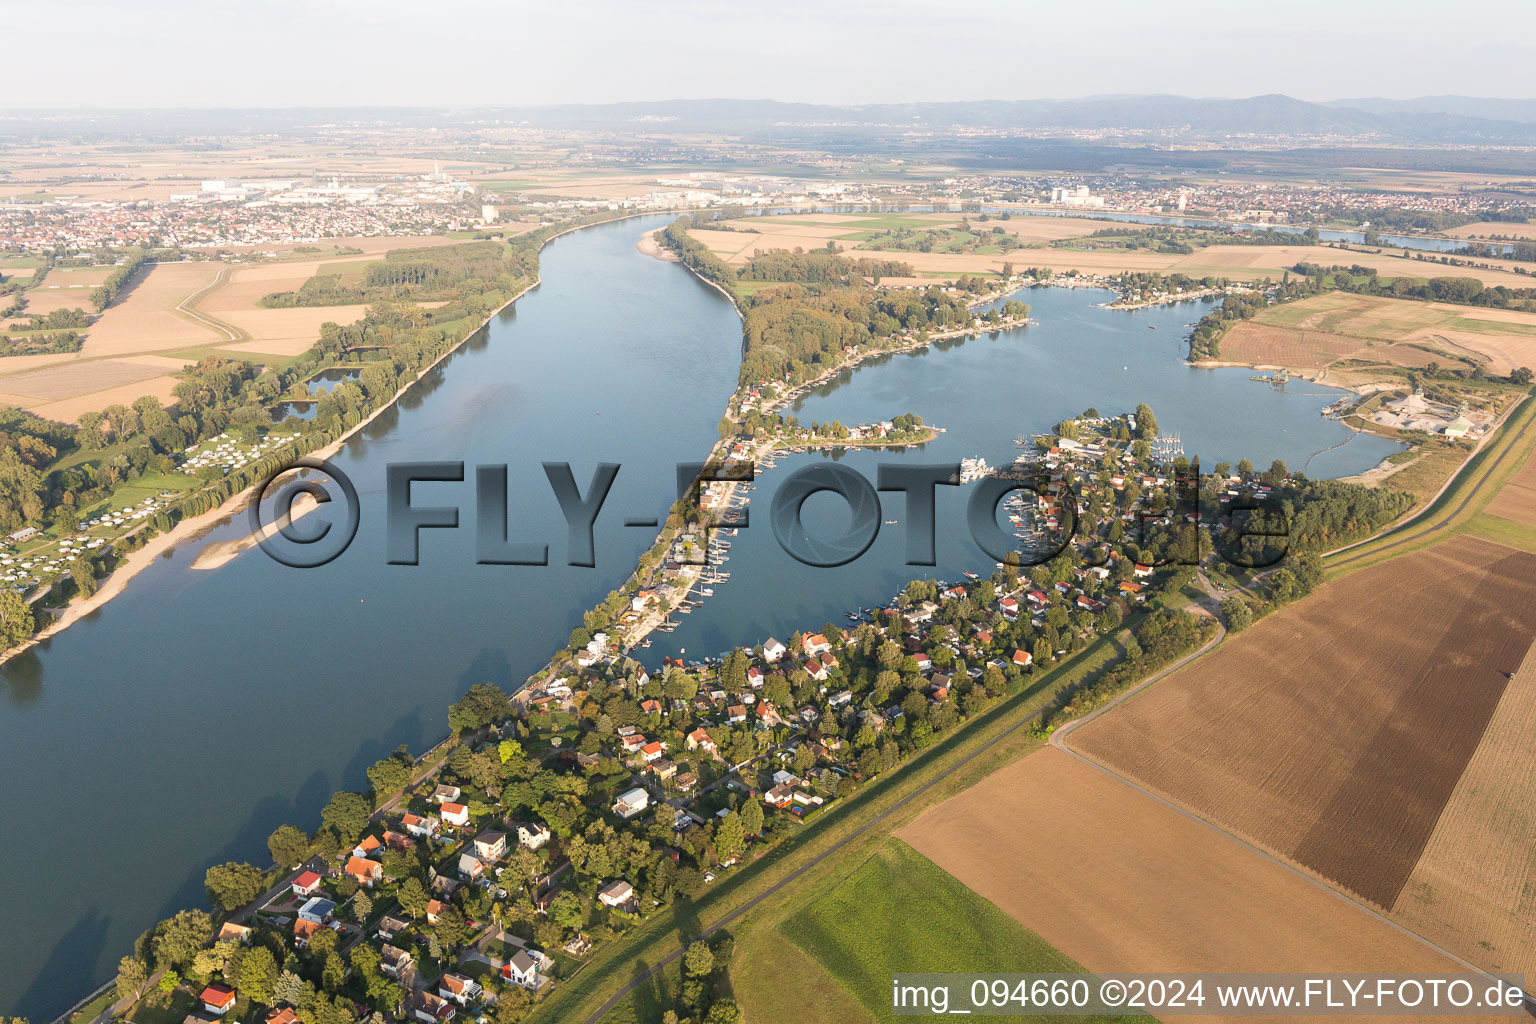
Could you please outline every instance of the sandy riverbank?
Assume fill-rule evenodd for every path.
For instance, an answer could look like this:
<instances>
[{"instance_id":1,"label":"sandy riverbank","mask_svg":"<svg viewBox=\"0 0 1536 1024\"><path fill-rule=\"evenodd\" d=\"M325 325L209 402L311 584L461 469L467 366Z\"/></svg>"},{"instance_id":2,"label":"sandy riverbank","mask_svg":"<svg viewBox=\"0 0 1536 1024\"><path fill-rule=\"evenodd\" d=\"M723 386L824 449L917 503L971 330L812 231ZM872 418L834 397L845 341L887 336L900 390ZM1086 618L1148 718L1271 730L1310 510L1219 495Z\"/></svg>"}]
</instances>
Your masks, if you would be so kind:
<instances>
[{"instance_id":1,"label":"sandy riverbank","mask_svg":"<svg viewBox=\"0 0 1536 1024\"><path fill-rule=\"evenodd\" d=\"M636 248L642 253L664 262L679 262L678 257L662 246L657 240L655 231L648 231L643 234L637 242Z\"/></svg>"},{"instance_id":2,"label":"sandy riverbank","mask_svg":"<svg viewBox=\"0 0 1536 1024\"><path fill-rule=\"evenodd\" d=\"M307 493L302 493L294 500L292 512L252 533L235 540L210 543L200 550L189 567L194 570L206 570L218 568L228 563L237 555L271 537L319 507L320 503Z\"/></svg>"}]
</instances>

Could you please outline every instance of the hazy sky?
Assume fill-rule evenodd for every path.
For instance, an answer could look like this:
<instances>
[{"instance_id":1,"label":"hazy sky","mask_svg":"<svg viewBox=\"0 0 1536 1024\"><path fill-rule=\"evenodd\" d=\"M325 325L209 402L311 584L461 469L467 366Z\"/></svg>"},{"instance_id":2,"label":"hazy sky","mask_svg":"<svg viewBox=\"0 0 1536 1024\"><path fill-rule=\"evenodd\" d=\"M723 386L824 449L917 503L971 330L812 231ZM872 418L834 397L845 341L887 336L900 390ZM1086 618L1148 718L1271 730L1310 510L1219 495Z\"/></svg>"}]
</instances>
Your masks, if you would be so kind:
<instances>
[{"instance_id":1,"label":"hazy sky","mask_svg":"<svg viewBox=\"0 0 1536 1024\"><path fill-rule=\"evenodd\" d=\"M674 0L497 2L486 0L55 0L15 5L8 13L1 82L6 106L158 106L473 105L728 97L847 103L920 100L1013 99L1155 92L1231 97L1280 92L1305 99L1443 94L1524 98L1536 94L1530 71L1536 52L1536 3L1528 0L1291 0L1280 3L996 0L771 0Z\"/></svg>"}]
</instances>

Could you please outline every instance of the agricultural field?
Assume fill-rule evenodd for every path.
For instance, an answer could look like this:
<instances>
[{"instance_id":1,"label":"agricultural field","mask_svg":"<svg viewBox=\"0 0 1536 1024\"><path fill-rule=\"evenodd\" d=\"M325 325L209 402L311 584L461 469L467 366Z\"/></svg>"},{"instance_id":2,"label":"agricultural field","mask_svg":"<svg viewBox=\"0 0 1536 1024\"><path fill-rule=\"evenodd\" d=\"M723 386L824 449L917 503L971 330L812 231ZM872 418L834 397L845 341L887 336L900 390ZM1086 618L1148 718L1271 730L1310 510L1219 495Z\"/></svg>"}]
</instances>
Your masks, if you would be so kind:
<instances>
[{"instance_id":1,"label":"agricultural field","mask_svg":"<svg viewBox=\"0 0 1536 1024\"><path fill-rule=\"evenodd\" d=\"M1536 452L1527 459L1524 466L1511 476L1485 509L1488 514L1512 521L1524 526L1536 528Z\"/></svg>"},{"instance_id":2,"label":"agricultural field","mask_svg":"<svg viewBox=\"0 0 1536 1024\"><path fill-rule=\"evenodd\" d=\"M986 245L973 252L918 252L867 249L866 242L876 232L901 227L917 230L959 225L967 214L833 214L746 218L728 223L743 230L693 229L692 234L728 263L741 265L757 250L824 247L832 239L849 252L878 251L910 263L921 278L914 284L969 274L999 275L1005 261L1017 268L1034 267L1107 274L1129 271L1178 272L1194 277L1217 276L1245 282L1267 277L1276 280L1298 263L1361 265L1376 268L1385 277L1427 278L1434 276L1473 277L1490 286L1531 287L1532 276L1514 273L1515 263L1505 262L1493 269L1448 266L1408 257L1315 245L1220 245L1203 247L1188 255L1144 251L1092 250L1076 251L1064 248L1031 248L1001 253ZM1075 218L1052 218L1020 214L1007 221L980 222L977 215L968 215L974 227L1001 227L1030 245L1089 235L1106 227L1106 222Z\"/></svg>"},{"instance_id":3,"label":"agricultural field","mask_svg":"<svg viewBox=\"0 0 1536 1024\"><path fill-rule=\"evenodd\" d=\"M999 770L965 792L933 807L897 832L898 837L1062 953L1093 972L1262 971L1446 971L1456 966L1423 944L1297 874L1056 747L1047 747Z\"/></svg>"},{"instance_id":4,"label":"agricultural field","mask_svg":"<svg viewBox=\"0 0 1536 1024\"><path fill-rule=\"evenodd\" d=\"M1393 907L1393 916L1456 954L1494 970L1536 974L1536 803L1532 796L1536 791L1536 653L1528 653L1494 712L1478 748L1467 765L1407 883Z\"/></svg>"},{"instance_id":5,"label":"agricultural field","mask_svg":"<svg viewBox=\"0 0 1536 1024\"><path fill-rule=\"evenodd\" d=\"M1447 365L1483 366L1490 374L1505 375L1518 366L1536 366L1536 314L1332 292L1267 308L1252 320L1236 324L1221 340L1221 358L1226 361L1316 369L1345 358L1375 360L1411 367L1426 365L1431 359Z\"/></svg>"},{"instance_id":6,"label":"agricultural field","mask_svg":"<svg viewBox=\"0 0 1536 1024\"><path fill-rule=\"evenodd\" d=\"M194 308L219 322L229 325L244 336L222 347L247 358L258 358L262 355L285 357L297 355L308 349L319 338L321 324L328 321L344 324L360 320L365 309L363 305L327 307L297 307L289 309L264 309L257 305L258 300L269 293L297 289L318 272L332 273L366 266L367 257L343 257L335 261L308 260L240 266L229 271L222 282L197 299Z\"/></svg>"},{"instance_id":7,"label":"agricultural field","mask_svg":"<svg viewBox=\"0 0 1536 1024\"><path fill-rule=\"evenodd\" d=\"M1327 585L1310 598L1270 616L1211 655L1073 733L1070 745L1124 776L1384 909L1396 904L1509 681L1536 636L1536 556L1463 535L1443 544L1359 571Z\"/></svg>"},{"instance_id":8,"label":"agricultural field","mask_svg":"<svg viewBox=\"0 0 1536 1024\"><path fill-rule=\"evenodd\" d=\"M877 848L851 875L824 891L780 926L781 933L853 995L874 1020L890 1020L890 978L897 972L1079 972L1082 968L903 842L889 840Z\"/></svg>"}]
</instances>

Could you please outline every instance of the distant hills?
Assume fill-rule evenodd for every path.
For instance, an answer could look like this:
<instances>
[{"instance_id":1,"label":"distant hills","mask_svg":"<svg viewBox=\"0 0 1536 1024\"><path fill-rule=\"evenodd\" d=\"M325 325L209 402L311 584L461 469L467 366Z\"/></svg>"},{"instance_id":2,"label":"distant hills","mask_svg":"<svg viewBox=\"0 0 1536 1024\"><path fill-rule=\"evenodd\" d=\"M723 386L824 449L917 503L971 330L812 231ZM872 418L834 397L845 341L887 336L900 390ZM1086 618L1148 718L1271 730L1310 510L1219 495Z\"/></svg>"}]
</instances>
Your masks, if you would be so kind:
<instances>
[{"instance_id":1,"label":"distant hills","mask_svg":"<svg viewBox=\"0 0 1536 1024\"><path fill-rule=\"evenodd\" d=\"M892 128L938 130L957 127L1046 132L1095 132L1132 137L1159 134L1215 140L1261 136L1314 136L1377 142L1435 144L1536 144L1536 101L1441 97L1406 100L1363 99L1316 103L1275 94L1239 99L1192 98L1168 95L1102 96L1073 99L1019 100L839 106L756 100L683 100L592 105L566 105L500 109L503 116L524 118L537 124L613 128L654 120L677 130L747 131L796 127Z\"/></svg>"}]
</instances>

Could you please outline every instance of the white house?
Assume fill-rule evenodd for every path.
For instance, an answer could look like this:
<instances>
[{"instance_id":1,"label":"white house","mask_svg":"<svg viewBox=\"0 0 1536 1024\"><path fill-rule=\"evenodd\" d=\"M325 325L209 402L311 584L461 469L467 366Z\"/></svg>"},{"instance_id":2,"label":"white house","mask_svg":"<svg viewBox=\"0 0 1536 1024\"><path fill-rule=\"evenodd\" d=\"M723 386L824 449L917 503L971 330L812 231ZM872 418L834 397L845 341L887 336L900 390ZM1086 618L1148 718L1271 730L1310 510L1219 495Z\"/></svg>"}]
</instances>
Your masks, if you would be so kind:
<instances>
[{"instance_id":1,"label":"white house","mask_svg":"<svg viewBox=\"0 0 1536 1024\"><path fill-rule=\"evenodd\" d=\"M778 661L783 657L787 650L785 646L775 638L770 637L763 645L762 650L762 655L765 661L772 663Z\"/></svg>"},{"instance_id":2,"label":"white house","mask_svg":"<svg viewBox=\"0 0 1536 1024\"><path fill-rule=\"evenodd\" d=\"M649 794L645 789L637 787L620 795L613 806L613 811L623 818L628 819L642 812L649 806Z\"/></svg>"},{"instance_id":3,"label":"white house","mask_svg":"<svg viewBox=\"0 0 1536 1024\"><path fill-rule=\"evenodd\" d=\"M502 966L502 976L505 980L529 989L537 989L541 983L538 976L539 962L524 949L520 949Z\"/></svg>"}]
</instances>

